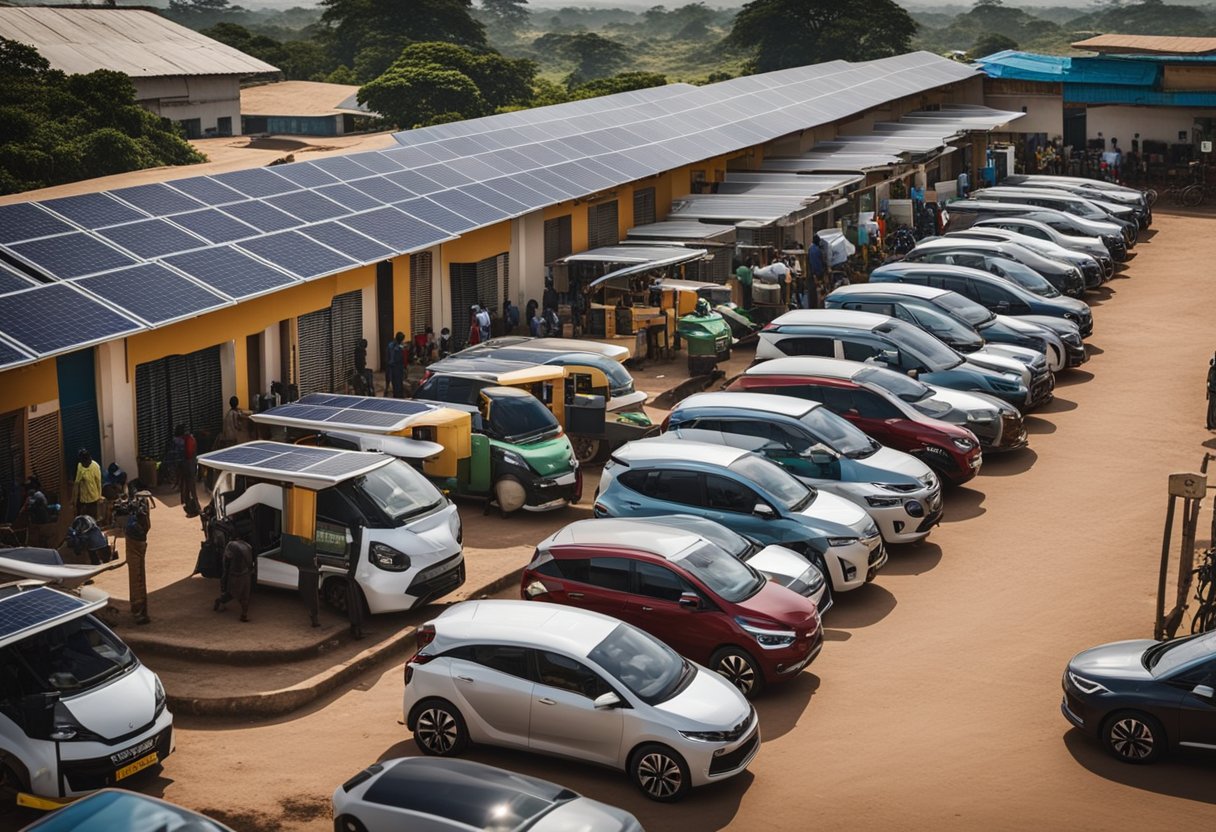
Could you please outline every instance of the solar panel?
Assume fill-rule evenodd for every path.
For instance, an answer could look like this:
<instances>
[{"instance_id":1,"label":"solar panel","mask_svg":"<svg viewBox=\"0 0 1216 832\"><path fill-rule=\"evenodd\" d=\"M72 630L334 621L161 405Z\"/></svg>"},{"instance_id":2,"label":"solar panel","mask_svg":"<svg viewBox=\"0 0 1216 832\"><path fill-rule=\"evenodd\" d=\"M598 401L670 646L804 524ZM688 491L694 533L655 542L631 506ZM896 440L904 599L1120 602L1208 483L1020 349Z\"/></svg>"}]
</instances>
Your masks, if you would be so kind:
<instances>
[{"instance_id":1,"label":"solar panel","mask_svg":"<svg viewBox=\"0 0 1216 832\"><path fill-rule=\"evenodd\" d=\"M202 458L204 464L208 462L257 469L272 477L276 474L300 474L304 477L332 478L338 479L384 461L385 457L379 454L300 446L269 442L254 442L208 453Z\"/></svg>"},{"instance_id":2,"label":"solar panel","mask_svg":"<svg viewBox=\"0 0 1216 832\"><path fill-rule=\"evenodd\" d=\"M203 247L209 243L162 219L149 219L127 224L114 226L96 232L145 260L168 254Z\"/></svg>"},{"instance_id":3,"label":"solar panel","mask_svg":"<svg viewBox=\"0 0 1216 832\"><path fill-rule=\"evenodd\" d=\"M473 181L468 177L443 164L436 164L419 168L417 172L446 187L455 187Z\"/></svg>"},{"instance_id":4,"label":"solar panel","mask_svg":"<svg viewBox=\"0 0 1216 832\"><path fill-rule=\"evenodd\" d=\"M176 215L168 218L174 223L205 238L213 243L228 242L253 236L259 233L257 229L213 208Z\"/></svg>"},{"instance_id":5,"label":"solar panel","mask_svg":"<svg viewBox=\"0 0 1216 832\"><path fill-rule=\"evenodd\" d=\"M569 180L575 184L593 191L614 186L614 181L590 170L582 164L572 162L556 166L552 169L553 173Z\"/></svg>"},{"instance_id":6,"label":"solar panel","mask_svg":"<svg viewBox=\"0 0 1216 832\"><path fill-rule=\"evenodd\" d=\"M91 193L44 201L43 205L84 228L92 229L107 225L122 223L146 218L146 214L112 198L106 193Z\"/></svg>"},{"instance_id":7,"label":"solar panel","mask_svg":"<svg viewBox=\"0 0 1216 832\"><path fill-rule=\"evenodd\" d=\"M75 232L70 234L19 243L9 246L10 250L56 277L69 278L134 264L136 261L84 232Z\"/></svg>"},{"instance_id":8,"label":"solar panel","mask_svg":"<svg viewBox=\"0 0 1216 832\"><path fill-rule=\"evenodd\" d=\"M298 401L303 404L318 405L336 408L392 413L401 416L414 415L437 409L435 405L406 399L399 399L368 397L339 394L308 394Z\"/></svg>"},{"instance_id":9,"label":"solar panel","mask_svg":"<svg viewBox=\"0 0 1216 832\"><path fill-rule=\"evenodd\" d=\"M348 410L331 410L330 415L326 421L336 423L374 427L389 428L398 423L401 417L388 413L380 413L368 411Z\"/></svg>"},{"instance_id":10,"label":"solar panel","mask_svg":"<svg viewBox=\"0 0 1216 832\"><path fill-rule=\"evenodd\" d=\"M251 239L240 244L242 248L304 278L310 278L350 268L352 260L294 231L290 231Z\"/></svg>"},{"instance_id":11,"label":"solar panel","mask_svg":"<svg viewBox=\"0 0 1216 832\"><path fill-rule=\"evenodd\" d=\"M156 326L172 320L193 316L226 304L225 300L158 263L148 263L104 274L78 279L74 283L127 311Z\"/></svg>"},{"instance_id":12,"label":"solar panel","mask_svg":"<svg viewBox=\"0 0 1216 832\"><path fill-rule=\"evenodd\" d=\"M32 203L17 203L0 206L0 243L7 243L64 233L74 230L72 226Z\"/></svg>"},{"instance_id":13,"label":"solar panel","mask_svg":"<svg viewBox=\"0 0 1216 832\"><path fill-rule=\"evenodd\" d=\"M415 196L412 192L383 177L372 177L368 178L350 181L348 184L352 187L383 203L392 203Z\"/></svg>"},{"instance_id":14,"label":"solar panel","mask_svg":"<svg viewBox=\"0 0 1216 832\"><path fill-rule=\"evenodd\" d=\"M475 183L463 187L458 190L509 214L517 214L529 208L533 207L480 183Z\"/></svg>"},{"instance_id":15,"label":"solar panel","mask_svg":"<svg viewBox=\"0 0 1216 832\"><path fill-rule=\"evenodd\" d=\"M8 637L77 611L88 605L80 599L43 587L17 593L0 600L0 638Z\"/></svg>"},{"instance_id":16,"label":"solar panel","mask_svg":"<svg viewBox=\"0 0 1216 832\"><path fill-rule=\"evenodd\" d=\"M416 171L404 170L386 175L387 179L407 189L416 194L424 195L444 190L443 186Z\"/></svg>"},{"instance_id":17,"label":"solar panel","mask_svg":"<svg viewBox=\"0 0 1216 832\"><path fill-rule=\"evenodd\" d=\"M460 159L455 159L446 163L447 169L456 171L474 181L480 181L498 175L500 171L476 157L471 157Z\"/></svg>"},{"instance_id":18,"label":"solar panel","mask_svg":"<svg viewBox=\"0 0 1216 832\"><path fill-rule=\"evenodd\" d=\"M294 282L290 276L256 260L230 246L219 246L165 258L167 263L207 285L234 299L248 297L288 285Z\"/></svg>"},{"instance_id":19,"label":"solar panel","mask_svg":"<svg viewBox=\"0 0 1216 832\"><path fill-rule=\"evenodd\" d=\"M334 184L329 186L314 189L315 193L320 194L344 206L352 211L365 211L373 208L380 207L381 203L362 192L357 190L346 184Z\"/></svg>"},{"instance_id":20,"label":"solar panel","mask_svg":"<svg viewBox=\"0 0 1216 832\"><path fill-rule=\"evenodd\" d=\"M323 477L341 478L366 468L370 464L376 462L378 458L384 458L377 454L359 453L348 453L317 463L307 469L307 474Z\"/></svg>"},{"instance_id":21,"label":"solar panel","mask_svg":"<svg viewBox=\"0 0 1216 832\"><path fill-rule=\"evenodd\" d=\"M343 181L347 181L371 175L372 171L368 168L362 166L348 157L338 156L333 156L316 160L311 163L317 167L329 173Z\"/></svg>"},{"instance_id":22,"label":"solar panel","mask_svg":"<svg viewBox=\"0 0 1216 832\"><path fill-rule=\"evenodd\" d=\"M38 281L32 279L12 268L0 262L0 294L16 291L38 285Z\"/></svg>"},{"instance_id":23,"label":"solar panel","mask_svg":"<svg viewBox=\"0 0 1216 832\"><path fill-rule=\"evenodd\" d=\"M255 168L251 169L234 171L215 175L214 179L250 197L264 197L299 189L295 183L277 175L266 168Z\"/></svg>"},{"instance_id":24,"label":"solar panel","mask_svg":"<svg viewBox=\"0 0 1216 832\"><path fill-rule=\"evenodd\" d=\"M150 215L158 216L187 211L203 207L202 203L161 183L153 183L125 188L109 192L114 196L140 209ZM121 218L115 222L122 222Z\"/></svg>"},{"instance_id":25,"label":"solar panel","mask_svg":"<svg viewBox=\"0 0 1216 832\"><path fill-rule=\"evenodd\" d=\"M508 196L517 202L521 202L531 208L539 208L550 203L551 199L548 195L537 190L510 176L496 178L485 182L485 186Z\"/></svg>"},{"instance_id":26,"label":"solar panel","mask_svg":"<svg viewBox=\"0 0 1216 832\"><path fill-rule=\"evenodd\" d=\"M389 150L381 151L382 154L401 164L405 169L413 168L434 163L438 158L428 153L425 149L416 147L400 147Z\"/></svg>"},{"instance_id":27,"label":"solar panel","mask_svg":"<svg viewBox=\"0 0 1216 832\"><path fill-rule=\"evenodd\" d=\"M389 258L397 254L393 250L336 222L328 222L301 228L301 233L338 251L359 262L368 263Z\"/></svg>"},{"instance_id":28,"label":"solar panel","mask_svg":"<svg viewBox=\"0 0 1216 832\"><path fill-rule=\"evenodd\" d=\"M583 195L586 191L568 180L554 173L548 167L517 175L527 184L531 176L561 194L563 198L571 198Z\"/></svg>"},{"instance_id":29,"label":"solar panel","mask_svg":"<svg viewBox=\"0 0 1216 832\"><path fill-rule=\"evenodd\" d=\"M308 191L300 191L267 198L263 201L306 222L315 222L327 220L350 213L349 209L334 202L317 193Z\"/></svg>"},{"instance_id":30,"label":"solar panel","mask_svg":"<svg viewBox=\"0 0 1216 832\"><path fill-rule=\"evenodd\" d=\"M531 189L544 195L550 199L556 201L564 200L570 194L565 190L560 190L553 185L541 179L529 172L521 172L508 177L513 181L518 182Z\"/></svg>"},{"instance_id":31,"label":"solar panel","mask_svg":"<svg viewBox=\"0 0 1216 832\"><path fill-rule=\"evenodd\" d=\"M394 208L386 207L379 210L352 216L341 220L342 224L368 236L401 253L416 250L450 238L448 233L405 214Z\"/></svg>"},{"instance_id":32,"label":"solar panel","mask_svg":"<svg viewBox=\"0 0 1216 832\"><path fill-rule=\"evenodd\" d=\"M309 448L302 446L294 446L293 450L280 454L272 459L275 470L286 472L301 472L315 465L326 461L331 458L332 454L322 449Z\"/></svg>"},{"instance_id":33,"label":"solar panel","mask_svg":"<svg viewBox=\"0 0 1216 832\"><path fill-rule=\"evenodd\" d=\"M36 354L45 355L93 342L115 337L142 329L140 325L83 294L65 283L53 283L0 297L0 331Z\"/></svg>"},{"instance_id":34,"label":"solar panel","mask_svg":"<svg viewBox=\"0 0 1216 832\"><path fill-rule=\"evenodd\" d=\"M242 200L246 197L241 193L206 176L199 176L168 182L169 186L188 195L205 204L213 206Z\"/></svg>"},{"instance_id":35,"label":"solar panel","mask_svg":"<svg viewBox=\"0 0 1216 832\"><path fill-rule=\"evenodd\" d=\"M30 361L32 357L10 345L0 340L0 369L6 369L13 366Z\"/></svg>"},{"instance_id":36,"label":"solar panel","mask_svg":"<svg viewBox=\"0 0 1216 832\"><path fill-rule=\"evenodd\" d=\"M451 190L435 194L432 198L448 209L468 218L479 225L489 224L506 217L507 213L485 203L459 190Z\"/></svg>"},{"instance_id":37,"label":"solar panel","mask_svg":"<svg viewBox=\"0 0 1216 832\"><path fill-rule=\"evenodd\" d=\"M221 207L224 212L264 232L271 232L284 230L299 226L302 222L264 202L256 200L251 200Z\"/></svg>"},{"instance_id":38,"label":"solar panel","mask_svg":"<svg viewBox=\"0 0 1216 832\"><path fill-rule=\"evenodd\" d=\"M453 212L424 197L421 197L397 203L395 207L425 222L429 223L450 233L457 233L474 228L478 224L471 220Z\"/></svg>"},{"instance_id":39,"label":"solar panel","mask_svg":"<svg viewBox=\"0 0 1216 832\"><path fill-rule=\"evenodd\" d=\"M403 166L392 158L379 151L373 151L359 154L352 157L357 163L377 173L385 173L400 170Z\"/></svg>"},{"instance_id":40,"label":"solar panel","mask_svg":"<svg viewBox=\"0 0 1216 832\"><path fill-rule=\"evenodd\" d=\"M317 167L312 162L300 162L276 167L276 174L285 178L302 187L309 188L315 188L335 183L338 179Z\"/></svg>"}]
</instances>

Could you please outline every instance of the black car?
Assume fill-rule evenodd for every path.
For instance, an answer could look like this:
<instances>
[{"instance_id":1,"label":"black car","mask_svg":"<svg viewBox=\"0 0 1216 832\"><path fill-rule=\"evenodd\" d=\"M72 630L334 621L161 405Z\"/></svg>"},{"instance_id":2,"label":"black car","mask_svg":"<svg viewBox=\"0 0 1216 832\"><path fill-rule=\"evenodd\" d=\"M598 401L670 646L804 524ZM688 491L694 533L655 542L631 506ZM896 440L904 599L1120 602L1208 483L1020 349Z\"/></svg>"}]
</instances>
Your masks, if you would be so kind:
<instances>
[{"instance_id":1,"label":"black car","mask_svg":"<svg viewBox=\"0 0 1216 832\"><path fill-rule=\"evenodd\" d=\"M1167 749L1190 748L1216 750L1216 631L1164 642L1141 640L1110 643L1077 654L1069 663L1063 678L1064 697L1060 708L1064 716L1075 726L1097 738L1116 758L1129 763L1146 763L1158 759Z\"/></svg>"}]
</instances>

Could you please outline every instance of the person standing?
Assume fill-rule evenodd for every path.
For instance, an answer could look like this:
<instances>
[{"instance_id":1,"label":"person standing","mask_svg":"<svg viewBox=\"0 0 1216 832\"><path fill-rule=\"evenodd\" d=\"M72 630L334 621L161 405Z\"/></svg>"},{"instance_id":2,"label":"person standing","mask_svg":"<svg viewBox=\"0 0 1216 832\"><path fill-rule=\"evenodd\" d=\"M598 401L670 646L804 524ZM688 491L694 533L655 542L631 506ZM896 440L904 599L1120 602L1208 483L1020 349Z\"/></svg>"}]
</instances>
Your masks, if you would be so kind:
<instances>
[{"instance_id":1,"label":"person standing","mask_svg":"<svg viewBox=\"0 0 1216 832\"><path fill-rule=\"evenodd\" d=\"M741 291L741 305L744 310L750 310L752 306L752 288L754 259L749 259L746 263L739 266L736 270L735 275Z\"/></svg>"},{"instance_id":2,"label":"person standing","mask_svg":"<svg viewBox=\"0 0 1216 832\"><path fill-rule=\"evenodd\" d=\"M80 448L78 452L78 462L74 479L74 498L77 516L84 514L97 519L102 486L101 470L99 464L93 460L87 448Z\"/></svg>"},{"instance_id":3,"label":"person standing","mask_svg":"<svg viewBox=\"0 0 1216 832\"><path fill-rule=\"evenodd\" d=\"M467 345L478 345L481 341L481 331L478 312L480 308L475 304L471 306L469 315L470 321L467 339Z\"/></svg>"},{"instance_id":4,"label":"person standing","mask_svg":"<svg viewBox=\"0 0 1216 832\"><path fill-rule=\"evenodd\" d=\"M360 376L364 379L367 391L375 391L374 390L373 374L367 364L368 343L366 339L360 339L357 343L354 352L354 361L355 369ZM367 395L373 394L370 392Z\"/></svg>"},{"instance_id":5,"label":"person standing","mask_svg":"<svg viewBox=\"0 0 1216 832\"><path fill-rule=\"evenodd\" d=\"M226 603L234 599L240 606L240 621L246 622L250 620L248 616L252 588L253 572L253 549L247 541L235 537L227 543L223 554L225 583L223 596L214 603L216 611L223 610Z\"/></svg>"},{"instance_id":6,"label":"person standing","mask_svg":"<svg viewBox=\"0 0 1216 832\"><path fill-rule=\"evenodd\" d=\"M196 486L197 464L197 443L192 433L183 425L179 424L174 431L175 445L180 438L181 455L178 465L178 478L180 502L188 517L194 517L198 515L198 504Z\"/></svg>"},{"instance_id":7,"label":"person standing","mask_svg":"<svg viewBox=\"0 0 1216 832\"><path fill-rule=\"evenodd\" d=\"M129 584L130 606L137 625L145 625L151 622L148 615L146 571L147 536L150 529L151 494L146 491L139 491L131 503L125 527L126 554Z\"/></svg>"},{"instance_id":8,"label":"person standing","mask_svg":"<svg viewBox=\"0 0 1216 832\"><path fill-rule=\"evenodd\" d=\"M808 279L808 308L818 308L818 288L822 283L826 273L826 265L822 245L819 236L815 235L808 249L807 258L809 274Z\"/></svg>"},{"instance_id":9,"label":"person standing","mask_svg":"<svg viewBox=\"0 0 1216 832\"><path fill-rule=\"evenodd\" d=\"M540 307L538 303L535 299L530 299L526 305L524 315L524 322L531 330L531 323L534 318L539 318L539 311Z\"/></svg>"},{"instance_id":10,"label":"person standing","mask_svg":"<svg viewBox=\"0 0 1216 832\"><path fill-rule=\"evenodd\" d=\"M22 511L26 513L28 526L27 541L30 546L36 548L54 548L53 536L55 525L51 521L51 508L39 481L36 476L30 476L25 484L26 498Z\"/></svg>"},{"instance_id":11,"label":"person standing","mask_svg":"<svg viewBox=\"0 0 1216 832\"><path fill-rule=\"evenodd\" d=\"M405 336L402 331L398 331L389 343L387 350L387 360L386 371L388 384L391 388L391 396L399 399L404 397L405 350L404 346ZM386 396L390 395L390 389L386 386Z\"/></svg>"},{"instance_id":12,"label":"person standing","mask_svg":"<svg viewBox=\"0 0 1216 832\"><path fill-rule=\"evenodd\" d=\"M480 329L480 342L486 342L491 336L491 325L492 323L490 313L483 303L479 303L477 306L476 320Z\"/></svg>"},{"instance_id":13,"label":"person standing","mask_svg":"<svg viewBox=\"0 0 1216 832\"><path fill-rule=\"evenodd\" d=\"M221 448L239 444L247 435L246 427L247 421L246 414L240 410L238 396L233 396L228 399L229 410L225 413L222 429L217 446Z\"/></svg>"},{"instance_id":14,"label":"person standing","mask_svg":"<svg viewBox=\"0 0 1216 832\"><path fill-rule=\"evenodd\" d=\"M357 577L357 570L360 559L356 556L350 556L348 560L348 572L346 584L346 605L351 634L356 639L364 638L363 624L364 616L364 603L363 594L358 584Z\"/></svg>"},{"instance_id":15,"label":"person standing","mask_svg":"<svg viewBox=\"0 0 1216 832\"><path fill-rule=\"evenodd\" d=\"M504 313L503 317L505 334L515 334L520 322L520 316L519 309L509 299L504 301Z\"/></svg>"}]
</instances>

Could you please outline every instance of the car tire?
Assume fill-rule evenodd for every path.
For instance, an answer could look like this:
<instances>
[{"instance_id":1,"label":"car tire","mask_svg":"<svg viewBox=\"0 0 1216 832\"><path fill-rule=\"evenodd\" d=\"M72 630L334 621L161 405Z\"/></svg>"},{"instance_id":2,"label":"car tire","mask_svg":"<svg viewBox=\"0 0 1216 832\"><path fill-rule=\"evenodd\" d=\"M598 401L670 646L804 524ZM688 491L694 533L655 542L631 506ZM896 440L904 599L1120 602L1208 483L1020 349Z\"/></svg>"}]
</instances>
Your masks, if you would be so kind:
<instances>
[{"instance_id":1,"label":"car tire","mask_svg":"<svg viewBox=\"0 0 1216 832\"><path fill-rule=\"evenodd\" d=\"M18 793L29 790L29 781L24 775L24 769L17 763L0 755L0 818L16 814L17 808L16 800Z\"/></svg>"},{"instance_id":2,"label":"car tire","mask_svg":"<svg viewBox=\"0 0 1216 832\"><path fill-rule=\"evenodd\" d=\"M413 730L415 742L421 752L430 756L457 756L468 746L469 740L467 728L459 711L449 702L439 699L425 701L418 707Z\"/></svg>"},{"instance_id":3,"label":"car tire","mask_svg":"<svg viewBox=\"0 0 1216 832\"><path fill-rule=\"evenodd\" d=\"M726 679L746 697L751 700L760 693L764 686L764 677L761 669L751 655L737 647L723 647L714 653L709 663L709 668Z\"/></svg>"},{"instance_id":4,"label":"car tire","mask_svg":"<svg viewBox=\"0 0 1216 832\"><path fill-rule=\"evenodd\" d=\"M658 744L647 744L636 749L630 759L629 774L632 781L647 797L658 802L676 802L685 797L691 788L689 768L684 760L677 752L666 746Z\"/></svg>"},{"instance_id":5,"label":"car tire","mask_svg":"<svg viewBox=\"0 0 1216 832\"><path fill-rule=\"evenodd\" d=\"M580 465L588 465L599 459L603 445L602 440L584 436L572 437L572 443L575 453L576 458Z\"/></svg>"},{"instance_id":6,"label":"car tire","mask_svg":"<svg viewBox=\"0 0 1216 832\"><path fill-rule=\"evenodd\" d=\"M1121 711L1113 714L1104 721L1101 731L1101 740L1109 752L1120 761L1133 764L1144 764L1152 762L1159 758L1166 749L1166 737L1163 726L1157 719L1145 713L1136 711Z\"/></svg>"},{"instance_id":7,"label":"car tire","mask_svg":"<svg viewBox=\"0 0 1216 832\"><path fill-rule=\"evenodd\" d=\"M347 578L340 576L333 576L325 579L321 588L321 597L325 604L334 611L342 615L346 615L348 603Z\"/></svg>"},{"instance_id":8,"label":"car tire","mask_svg":"<svg viewBox=\"0 0 1216 832\"><path fill-rule=\"evenodd\" d=\"M501 516L505 518L525 505L527 498L527 489L519 480L511 476L504 476L497 480L493 485L494 501L498 506Z\"/></svg>"},{"instance_id":9,"label":"car tire","mask_svg":"<svg viewBox=\"0 0 1216 832\"><path fill-rule=\"evenodd\" d=\"M334 819L334 832L368 832L367 828L359 819L349 815L340 815Z\"/></svg>"}]
</instances>

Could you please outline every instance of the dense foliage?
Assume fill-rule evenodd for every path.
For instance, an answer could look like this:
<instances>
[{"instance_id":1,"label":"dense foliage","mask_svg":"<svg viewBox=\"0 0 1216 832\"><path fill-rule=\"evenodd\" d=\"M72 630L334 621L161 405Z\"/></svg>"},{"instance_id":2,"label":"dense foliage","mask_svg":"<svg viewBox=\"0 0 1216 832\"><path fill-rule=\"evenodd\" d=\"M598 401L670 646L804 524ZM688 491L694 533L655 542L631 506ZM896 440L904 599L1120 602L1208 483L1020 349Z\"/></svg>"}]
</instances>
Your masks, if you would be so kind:
<instances>
[{"instance_id":1,"label":"dense foliage","mask_svg":"<svg viewBox=\"0 0 1216 832\"><path fill-rule=\"evenodd\" d=\"M0 193L13 193L77 180L164 165L190 164L205 159L176 132L170 122L154 115L135 103L135 89L128 75L106 70L71 77L53 69L31 46L0 38Z\"/></svg>"}]
</instances>

